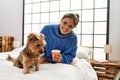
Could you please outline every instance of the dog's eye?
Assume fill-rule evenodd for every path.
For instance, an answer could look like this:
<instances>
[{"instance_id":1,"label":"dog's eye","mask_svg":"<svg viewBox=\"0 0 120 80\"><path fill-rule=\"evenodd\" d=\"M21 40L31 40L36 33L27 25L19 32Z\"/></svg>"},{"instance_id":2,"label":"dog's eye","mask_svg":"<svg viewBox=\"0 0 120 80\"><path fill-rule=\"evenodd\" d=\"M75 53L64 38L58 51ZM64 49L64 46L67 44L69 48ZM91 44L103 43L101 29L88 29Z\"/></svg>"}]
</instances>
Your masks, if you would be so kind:
<instances>
[{"instance_id":1,"label":"dog's eye","mask_svg":"<svg viewBox=\"0 0 120 80\"><path fill-rule=\"evenodd\" d=\"M39 44L35 45L38 47L41 45Z\"/></svg>"}]
</instances>

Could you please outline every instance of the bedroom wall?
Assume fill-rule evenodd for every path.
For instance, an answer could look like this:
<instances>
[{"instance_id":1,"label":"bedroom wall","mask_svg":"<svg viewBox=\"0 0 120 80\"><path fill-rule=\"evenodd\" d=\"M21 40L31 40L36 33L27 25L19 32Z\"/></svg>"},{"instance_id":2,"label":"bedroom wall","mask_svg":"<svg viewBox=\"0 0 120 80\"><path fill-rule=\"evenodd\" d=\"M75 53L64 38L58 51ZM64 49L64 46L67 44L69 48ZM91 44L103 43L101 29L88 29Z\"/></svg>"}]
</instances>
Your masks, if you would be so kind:
<instances>
[{"instance_id":1,"label":"bedroom wall","mask_svg":"<svg viewBox=\"0 0 120 80\"><path fill-rule=\"evenodd\" d=\"M119 60L120 62L120 4L119 6L120 0L110 0L110 38L109 43L113 45L113 50L111 55L110 53L110 60Z\"/></svg>"},{"instance_id":2,"label":"bedroom wall","mask_svg":"<svg viewBox=\"0 0 120 80\"><path fill-rule=\"evenodd\" d=\"M22 6L23 8L22 3L23 3L22 0L0 0L0 36L14 36L15 37L15 41L20 41L21 42L22 40ZM21 45L21 44L20 42L20 47Z\"/></svg>"},{"instance_id":3,"label":"bedroom wall","mask_svg":"<svg viewBox=\"0 0 120 80\"><path fill-rule=\"evenodd\" d=\"M22 44L22 14L23 0L0 0L0 36L5 35L10 35L14 36L16 41L20 41L20 47ZM119 27L120 23L120 4L119 6L120 0L110 0L111 4L110 2L110 40L109 38L110 44L114 45L113 46L113 51L111 55L110 53L110 59L113 60L119 60L120 62L120 34L119 36L120 32L120 25Z\"/></svg>"}]
</instances>

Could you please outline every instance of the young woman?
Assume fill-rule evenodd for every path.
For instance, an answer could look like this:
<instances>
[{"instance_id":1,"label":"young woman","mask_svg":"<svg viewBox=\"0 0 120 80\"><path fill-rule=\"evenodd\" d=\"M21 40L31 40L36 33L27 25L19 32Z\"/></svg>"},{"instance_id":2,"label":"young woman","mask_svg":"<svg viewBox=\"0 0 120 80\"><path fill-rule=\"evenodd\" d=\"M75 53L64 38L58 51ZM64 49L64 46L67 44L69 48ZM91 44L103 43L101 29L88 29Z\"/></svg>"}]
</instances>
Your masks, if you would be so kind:
<instances>
[{"instance_id":1,"label":"young woman","mask_svg":"<svg viewBox=\"0 0 120 80\"><path fill-rule=\"evenodd\" d=\"M59 24L55 24L45 25L43 29L41 30L41 34L42 32L45 36L45 39L47 44L46 44L44 53L40 61L41 64L44 60L45 61L52 63L61 63L70 64L75 56L76 56L77 44L77 37L75 33L74 34L73 30L77 25L79 21L79 15L77 14L72 13L68 13L64 15L61 20ZM60 50L60 53L54 54L52 54L52 50Z\"/></svg>"}]
</instances>

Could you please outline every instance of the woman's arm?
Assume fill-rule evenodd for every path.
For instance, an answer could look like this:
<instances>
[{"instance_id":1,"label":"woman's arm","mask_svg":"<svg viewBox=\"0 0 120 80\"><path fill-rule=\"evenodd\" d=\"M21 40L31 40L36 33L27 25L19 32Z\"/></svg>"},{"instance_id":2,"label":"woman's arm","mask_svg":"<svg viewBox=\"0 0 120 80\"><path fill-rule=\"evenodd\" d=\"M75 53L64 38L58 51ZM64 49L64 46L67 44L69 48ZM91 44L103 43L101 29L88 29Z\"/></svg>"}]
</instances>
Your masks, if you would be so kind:
<instances>
[{"instance_id":1,"label":"woman's arm","mask_svg":"<svg viewBox=\"0 0 120 80\"><path fill-rule=\"evenodd\" d=\"M77 39L75 38L73 39L69 40L71 41L67 44L66 50L62 52L62 58L61 62L63 63L70 64L72 62L76 55L77 45Z\"/></svg>"}]
</instances>

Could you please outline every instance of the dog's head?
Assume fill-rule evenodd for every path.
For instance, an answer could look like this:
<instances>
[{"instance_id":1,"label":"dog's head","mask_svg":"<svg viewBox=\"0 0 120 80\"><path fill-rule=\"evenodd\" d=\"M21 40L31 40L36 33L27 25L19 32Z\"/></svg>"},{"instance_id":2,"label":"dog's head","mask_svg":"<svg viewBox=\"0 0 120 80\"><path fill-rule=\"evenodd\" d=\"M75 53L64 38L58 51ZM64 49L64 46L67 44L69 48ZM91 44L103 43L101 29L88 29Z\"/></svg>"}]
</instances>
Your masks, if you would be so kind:
<instances>
[{"instance_id":1,"label":"dog's head","mask_svg":"<svg viewBox=\"0 0 120 80\"><path fill-rule=\"evenodd\" d=\"M46 45L45 36L43 34L31 33L28 35L27 45L27 49L28 47L30 51L31 52L35 54L39 54L43 52L44 50L44 46Z\"/></svg>"}]
</instances>

